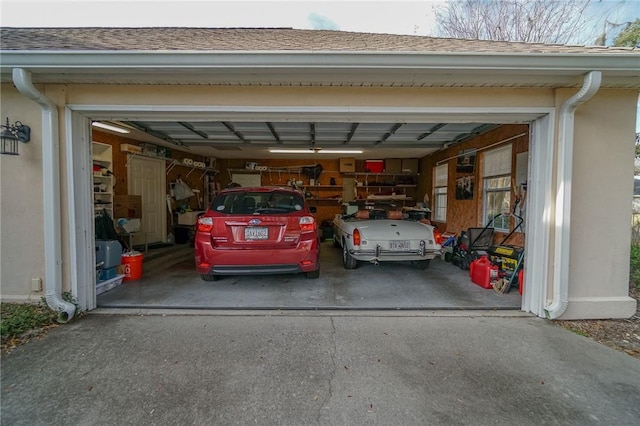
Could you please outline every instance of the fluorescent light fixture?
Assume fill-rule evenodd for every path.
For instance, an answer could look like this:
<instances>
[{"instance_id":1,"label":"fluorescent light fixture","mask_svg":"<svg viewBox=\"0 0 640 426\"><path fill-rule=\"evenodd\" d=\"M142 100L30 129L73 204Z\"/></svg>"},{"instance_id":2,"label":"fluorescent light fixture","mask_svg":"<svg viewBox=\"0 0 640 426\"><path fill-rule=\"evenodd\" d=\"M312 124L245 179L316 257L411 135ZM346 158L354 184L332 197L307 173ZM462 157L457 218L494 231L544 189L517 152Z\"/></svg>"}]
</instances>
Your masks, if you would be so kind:
<instances>
[{"instance_id":1,"label":"fluorescent light fixture","mask_svg":"<svg viewBox=\"0 0 640 426\"><path fill-rule=\"evenodd\" d=\"M363 153L363 150L342 150L320 149L271 149L270 147L269 152L272 153L297 154L359 154Z\"/></svg>"},{"instance_id":2,"label":"fluorescent light fixture","mask_svg":"<svg viewBox=\"0 0 640 426\"><path fill-rule=\"evenodd\" d=\"M92 121L92 126L97 127L108 130L124 134L127 134L131 132L129 131L131 130L100 122L98 122L94 121L93 123Z\"/></svg>"}]
</instances>

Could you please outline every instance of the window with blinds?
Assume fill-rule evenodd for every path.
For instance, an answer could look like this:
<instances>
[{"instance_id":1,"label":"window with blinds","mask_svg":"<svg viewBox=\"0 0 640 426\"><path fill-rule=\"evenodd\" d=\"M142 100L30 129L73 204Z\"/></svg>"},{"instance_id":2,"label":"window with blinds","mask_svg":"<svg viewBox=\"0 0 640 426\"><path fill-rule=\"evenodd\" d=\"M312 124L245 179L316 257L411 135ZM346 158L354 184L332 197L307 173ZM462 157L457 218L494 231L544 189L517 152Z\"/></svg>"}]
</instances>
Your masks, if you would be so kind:
<instances>
[{"instance_id":1,"label":"window with blinds","mask_svg":"<svg viewBox=\"0 0 640 426\"><path fill-rule=\"evenodd\" d=\"M510 209L511 187L511 177L512 147L510 143L509 145L484 152L483 159L483 225L487 225L494 217L493 227L498 231L508 232L510 227L510 217L506 216L495 217Z\"/></svg>"},{"instance_id":2,"label":"window with blinds","mask_svg":"<svg viewBox=\"0 0 640 426\"><path fill-rule=\"evenodd\" d=\"M447 195L448 173L448 164L445 163L434 168L434 199L433 220L442 222L446 222L447 204Z\"/></svg>"}]
</instances>

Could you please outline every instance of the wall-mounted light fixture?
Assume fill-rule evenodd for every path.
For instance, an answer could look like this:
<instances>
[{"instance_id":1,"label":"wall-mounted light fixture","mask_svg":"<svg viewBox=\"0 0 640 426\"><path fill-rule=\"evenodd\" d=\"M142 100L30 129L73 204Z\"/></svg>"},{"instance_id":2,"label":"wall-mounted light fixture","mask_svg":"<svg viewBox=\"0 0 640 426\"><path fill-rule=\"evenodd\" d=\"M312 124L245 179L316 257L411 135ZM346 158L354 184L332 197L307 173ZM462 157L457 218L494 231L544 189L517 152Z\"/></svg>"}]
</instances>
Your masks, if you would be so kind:
<instances>
[{"instance_id":1,"label":"wall-mounted light fixture","mask_svg":"<svg viewBox=\"0 0 640 426\"><path fill-rule=\"evenodd\" d=\"M125 128L101 122L93 121L92 126L112 131L119 133L126 134L130 133L130 130Z\"/></svg>"},{"instance_id":2,"label":"wall-mounted light fixture","mask_svg":"<svg viewBox=\"0 0 640 426\"><path fill-rule=\"evenodd\" d=\"M3 130L0 134L0 154L13 155L19 155L18 146L18 142L27 143L30 139L30 127L22 124L20 121L16 121L14 124L10 124L7 116L6 120L6 124L1 124L0 127Z\"/></svg>"}]
</instances>

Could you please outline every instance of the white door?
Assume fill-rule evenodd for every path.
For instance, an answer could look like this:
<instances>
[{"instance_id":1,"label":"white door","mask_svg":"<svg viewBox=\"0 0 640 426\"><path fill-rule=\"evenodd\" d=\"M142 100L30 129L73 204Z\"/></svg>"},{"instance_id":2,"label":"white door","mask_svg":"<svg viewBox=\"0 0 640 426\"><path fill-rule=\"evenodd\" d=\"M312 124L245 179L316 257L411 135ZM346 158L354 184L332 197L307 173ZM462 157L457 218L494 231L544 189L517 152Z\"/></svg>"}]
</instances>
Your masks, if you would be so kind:
<instances>
[{"instance_id":1,"label":"white door","mask_svg":"<svg viewBox=\"0 0 640 426\"><path fill-rule=\"evenodd\" d=\"M165 162L164 160L135 156L130 155L128 165L128 195L141 195L142 199L142 212L141 225L142 231L146 233L148 243L161 242L166 241L166 214L165 193L166 189ZM137 240L133 244L139 244L143 241Z\"/></svg>"}]
</instances>

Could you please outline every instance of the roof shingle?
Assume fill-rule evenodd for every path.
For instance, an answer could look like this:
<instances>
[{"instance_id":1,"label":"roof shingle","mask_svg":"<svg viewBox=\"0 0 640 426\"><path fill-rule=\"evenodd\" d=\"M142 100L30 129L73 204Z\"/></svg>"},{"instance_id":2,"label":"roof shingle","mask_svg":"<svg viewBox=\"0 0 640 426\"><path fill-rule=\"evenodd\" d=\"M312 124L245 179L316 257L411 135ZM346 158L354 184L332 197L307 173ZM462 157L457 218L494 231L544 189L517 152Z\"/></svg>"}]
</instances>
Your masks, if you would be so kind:
<instances>
[{"instance_id":1,"label":"roof shingle","mask_svg":"<svg viewBox=\"0 0 640 426\"><path fill-rule=\"evenodd\" d=\"M182 28L178 27L132 28L6 28L0 28L0 49L5 50L54 51L76 50L85 51L315 51L378 52L499 53L583 54L614 53L638 53L638 48L603 47L599 46L575 46L534 43L487 41L418 36L319 30L303 30L287 28Z\"/></svg>"}]
</instances>

